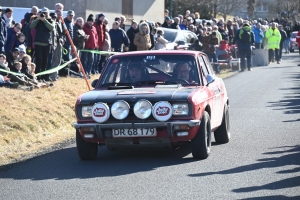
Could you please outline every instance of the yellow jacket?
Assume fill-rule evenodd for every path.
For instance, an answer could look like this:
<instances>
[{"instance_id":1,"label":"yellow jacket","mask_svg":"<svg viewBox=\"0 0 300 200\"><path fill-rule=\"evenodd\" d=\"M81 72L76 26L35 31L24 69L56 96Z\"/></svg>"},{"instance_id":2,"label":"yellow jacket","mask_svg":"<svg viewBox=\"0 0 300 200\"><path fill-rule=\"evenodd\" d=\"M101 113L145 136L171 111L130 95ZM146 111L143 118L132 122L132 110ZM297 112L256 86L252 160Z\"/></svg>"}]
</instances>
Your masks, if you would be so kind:
<instances>
[{"instance_id":1,"label":"yellow jacket","mask_svg":"<svg viewBox=\"0 0 300 200\"><path fill-rule=\"evenodd\" d=\"M280 47L281 34L280 33L278 29L276 27L274 30L271 28L270 28L267 30L265 35L268 40L268 49L279 49Z\"/></svg>"}]
</instances>

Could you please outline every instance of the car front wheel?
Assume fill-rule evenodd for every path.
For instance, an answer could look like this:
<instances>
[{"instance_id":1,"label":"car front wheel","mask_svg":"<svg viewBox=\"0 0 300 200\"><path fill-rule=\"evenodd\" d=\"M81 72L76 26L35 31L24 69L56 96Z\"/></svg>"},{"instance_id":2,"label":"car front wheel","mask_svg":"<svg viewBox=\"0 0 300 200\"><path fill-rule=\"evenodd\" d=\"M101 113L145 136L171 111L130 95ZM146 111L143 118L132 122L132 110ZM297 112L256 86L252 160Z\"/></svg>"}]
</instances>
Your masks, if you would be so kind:
<instances>
[{"instance_id":1,"label":"car front wheel","mask_svg":"<svg viewBox=\"0 0 300 200\"><path fill-rule=\"evenodd\" d=\"M210 117L208 113L206 112L204 112L199 129L195 137L191 140L191 144L192 154L195 159L205 159L209 156L210 152L211 144L211 130Z\"/></svg>"},{"instance_id":2,"label":"car front wheel","mask_svg":"<svg viewBox=\"0 0 300 200\"><path fill-rule=\"evenodd\" d=\"M77 149L79 157L83 160L93 160L97 158L98 146L98 144L97 143L93 143L87 142L83 139L79 132L80 131L76 129L76 141Z\"/></svg>"},{"instance_id":3,"label":"car front wheel","mask_svg":"<svg viewBox=\"0 0 300 200\"><path fill-rule=\"evenodd\" d=\"M224 108L222 123L221 124L214 132L215 141L220 144L228 143L230 139L230 129L229 114L228 105L226 104Z\"/></svg>"}]
</instances>

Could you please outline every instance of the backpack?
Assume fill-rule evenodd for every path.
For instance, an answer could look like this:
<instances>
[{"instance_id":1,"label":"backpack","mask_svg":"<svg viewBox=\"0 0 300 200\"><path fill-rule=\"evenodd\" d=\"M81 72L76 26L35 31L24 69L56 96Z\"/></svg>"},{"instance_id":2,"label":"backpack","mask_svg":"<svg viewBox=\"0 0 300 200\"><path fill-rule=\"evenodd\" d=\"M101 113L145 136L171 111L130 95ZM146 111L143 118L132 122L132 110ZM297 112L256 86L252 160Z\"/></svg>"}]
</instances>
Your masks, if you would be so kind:
<instances>
[{"instance_id":1,"label":"backpack","mask_svg":"<svg viewBox=\"0 0 300 200\"><path fill-rule=\"evenodd\" d=\"M247 30L243 28L242 31L243 29L243 33L241 34L241 38L240 38L242 42L247 43L251 41L251 34L250 29L248 32Z\"/></svg>"}]
</instances>

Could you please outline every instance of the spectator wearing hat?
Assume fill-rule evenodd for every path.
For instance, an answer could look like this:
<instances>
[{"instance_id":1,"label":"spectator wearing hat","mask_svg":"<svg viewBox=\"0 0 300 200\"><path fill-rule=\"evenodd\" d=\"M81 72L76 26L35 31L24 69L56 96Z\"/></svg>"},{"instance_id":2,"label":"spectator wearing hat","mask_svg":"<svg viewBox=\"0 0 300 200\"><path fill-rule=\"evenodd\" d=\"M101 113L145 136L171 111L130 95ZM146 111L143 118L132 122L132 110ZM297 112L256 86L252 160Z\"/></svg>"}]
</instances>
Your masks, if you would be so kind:
<instances>
[{"instance_id":1,"label":"spectator wearing hat","mask_svg":"<svg viewBox=\"0 0 300 200\"><path fill-rule=\"evenodd\" d=\"M35 51L35 55L36 73L38 73L46 70L49 57L50 48L52 43L52 34L51 34L55 27L55 21L52 20L49 15L49 9L45 7L44 7L38 15L38 18L31 23L30 26L31 29L36 29L36 34L34 39ZM39 80L48 80L48 75L43 75L38 77Z\"/></svg>"},{"instance_id":2,"label":"spectator wearing hat","mask_svg":"<svg viewBox=\"0 0 300 200\"><path fill-rule=\"evenodd\" d=\"M5 52L4 48L5 42L6 44L7 33L7 29L5 20L2 16L1 18L2 12L2 8L0 5L0 54L4 53Z\"/></svg>"},{"instance_id":3,"label":"spectator wearing hat","mask_svg":"<svg viewBox=\"0 0 300 200\"><path fill-rule=\"evenodd\" d=\"M167 28L169 28L170 18L171 17L167 16L165 18L164 24L163 22L162 27Z\"/></svg>"},{"instance_id":4,"label":"spectator wearing hat","mask_svg":"<svg viewBox=\"0 0 300 200\"><path fill-rule=\"evenodd\" d=\"M19 49L17 48L12 49L9 53L6 54L6 60L8 65L6 66L11 69L12 69L13 66L15 62L18 62L19 54Z\"/></svg>"},{"instance_id":5,"label":"spectator wearing hat","mask_svg":"<svg viewBox=\"0 0 300 200\"><path fill-rule=\"evenodd\" d=\"M119 22L115 21L113 24L113 28L109 30L109 34L111 39L111 46L113 51L118 52L122 52L123 50L123 43L125 46L124 50L127 51L129 50L130 40L129 42L128 36L127 36L125 31L119 28Z\"/></svg>"},{"instance_id":6,"label":"spectator wearing hat","mask_svg":"<svg viewBox=\"0 0 300 200\"><path fill-rule=\"evenodd\" d=\"M74 22L73 20L75 16L75 12L73 10L69 10L67 13L67 17L65 19L64 17L64 22L68 30L70 36L73 41L73 30ZM63 54L63 60L66 62L70 60L71 58L72 51L71 48L71 44L68 37L66 37L66 40L63 46L64 49L67 50L67 53Z\"/></svg>"},{"instance_id":7,"label":"spectator wearing hat","mask_svg":"<svg viewBox=\"0 0 300 200\"><path fill-rule=\"evenodd\" d=\"M93 26L96 28L97 32L98 38L97 50L103 51L103 49L105 42L105 34L106 26L104 22L105 16L105 14L101 13L97 15L97 21L96 19ZM102 71L102 65L104 61L105 57L100 54L95 54L94 57L94 65L92 71L92 73L98 73Z\"/></svg>"},{"instance_id":8,"label":"spectator wearing hat","mask_svg":"<svg viewBox=\"0 0 300 200\"><path fill-rule=\"evenodd\" d=\"M130 41L129 51L137 51L137 47L134 43L134 40L135 36L139 31L137 22L134 20L132 20L131 26L127 31L127 35Z\"/></svg>"},{"instance_id":9,"label":"spectator wearing hat","mask_svg":"<svg viewBox=\"0 0 300 200\"><path fill-rule=\"evenodd\" d=\"M237 41L238 46L238 50L241 61L241 72L243 72L246 68L246 63L245 58L247 58L247 65L248 71L251 71L251 67L252 51L252 46L255 40L255 38L254 34L249 25L250 24L244 24L242 28L238 30L235 36L233 44L234 42L234 45ZM247 37L244 37L248 35L248 39Z\"/></svg>"},{"instance_id":10,"label":"spectator wearing hat","mask_svg":"<svg viewBox=\"0 0 300 200\"><path fill-rule=\"evenodd\" d=\"M92 14L90 14L87 19L87 21L84 26L83 29L86 35L88 35L85 44L84 50L95 50L98 46L98 38L97 31L93 24L94 20L94 18ZM81 57L83 66L86 73L88 76L91 72L91 69L93 65L94 59L94 53L90 52L82 52L82 53Z\"/></svg>"},{"instance_id":11,"label":"spectator wearing hat","mask_svg":"<svg viewBox=\"0 0 300 200\"><path fill-rule=\"evenodd\" d=\"M10 8L6 8L5 12L4 10L3 19L4 19L6 23L6 27L8 28L12 28L15 23L13 20L13 10Z\"/></svg>"},{"instance_id":12,"label":"spectator wearing hat","mask_svg":"<svg viewBox=\"0 0 300 200\"><path fill-rule=\"evenodd\" d=\"M12 28L8 28L7 31L7 38L5 46L4 45L5 53L11 52L10 51L15 47L15 43L17 42L17 36L21 29L22 25L19 23L15 24Z\"/></svg>"},{"instance_id":13,"label":"spectator wearing hat","mask_svg":"<svg viewBox=\"0 0 300 200\"><path fill-rule=\"evenodd\" d=\"M150 49L152 45L150 35L150 30L149 25L145 22L143 22L139 24L139 32L135 35L134 42L134 43L137 47L137 51L148 50Z\"/></svg>"},{"instance_id":14,"label":"spectator wearing hat","mask_svg":"<svg viewBox=\"0 0 300 200\"><path fill-rule=\"evenodd\" d=\"M26 46L23 44L22 44L18 47L17 47L19 50L19 55L18 59L20 62L23 58L25 54L26 56Z\"/></svg>"}]
</instances>

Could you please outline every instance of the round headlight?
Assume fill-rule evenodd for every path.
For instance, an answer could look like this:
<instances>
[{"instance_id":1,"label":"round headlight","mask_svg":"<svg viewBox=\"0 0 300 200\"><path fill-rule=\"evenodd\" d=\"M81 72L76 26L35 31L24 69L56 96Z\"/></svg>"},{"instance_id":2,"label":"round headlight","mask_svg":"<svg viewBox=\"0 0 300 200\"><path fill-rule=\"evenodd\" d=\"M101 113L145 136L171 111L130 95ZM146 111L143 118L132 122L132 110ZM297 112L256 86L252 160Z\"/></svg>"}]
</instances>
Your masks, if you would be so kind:
<instances>
[{"instance_id":1,"label":"round headlight","mask_svg":"<svg viewBox=\"0 0 300 200\"><path fill-rule=\"evenodd\" d=\"M110 110L107 104L101 102L94 104L94 106L92 108L91 114L93 119L95 119L93 120L99 123L102 123L108 120L110 116Z\"/></svg>"},{"instance_id":2,"label":"round headlight","mask_svg":"<svg viewBox=\"0 0 300 200\"><path fill-rule=\"evenodd\" d=\"M145 100L141 100L137 102L134 106L134 113L136 116L137 117L141 119L145 119L149 117L151 115L152 105L149 101Z\"/></svg>"},{"instance_id":3,"label":"round headlight","mask_svg":"<svg viewBox=\"0 0 300 200\"><path fill-rule=\"evenodd\" d=\"M111 113L113 117L119 120L123 120L124 119L128 116L130 107L128 103L124 101L118 101L114 103L111 108Z\"/></svg>"}]
</instances>

